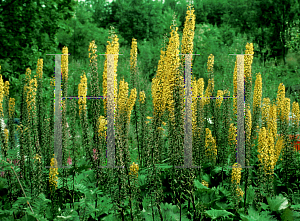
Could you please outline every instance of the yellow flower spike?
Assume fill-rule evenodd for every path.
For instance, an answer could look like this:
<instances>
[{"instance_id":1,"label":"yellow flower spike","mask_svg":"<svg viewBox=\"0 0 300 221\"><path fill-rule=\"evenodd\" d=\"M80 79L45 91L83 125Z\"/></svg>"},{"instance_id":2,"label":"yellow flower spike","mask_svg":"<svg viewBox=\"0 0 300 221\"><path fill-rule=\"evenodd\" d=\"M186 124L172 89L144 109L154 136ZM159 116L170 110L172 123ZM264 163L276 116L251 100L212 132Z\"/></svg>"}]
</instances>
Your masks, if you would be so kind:
<instances>
[{"instance_id":1,"label":"yellow flower spike","mask_svg":"<svg viewBox=\"0 0 300 221\"><path fill-rule=\"evenodd\" d=\"M138 172L139 168L138 164L135 164L134 161L130 167L130 170L129 175L137 176L135 177L138 178Z\"/></svg>"},{"instance_id":2,"label":"yellow flower spike","mask_svg":"<svg viewBox=\"0 0 300 221\"><path fill-rule=\"evenodd\" d=\"M254 90L253 103L253 107L257 107L260 108L261 101L262 95L262 81L261 74L259 73L255 75L257 76L256 77Z\"/></svg>"},{"instance_id":3,"label":"yellow flower spike","mask_svg":"<svg viewBox=\"0 0 300 221\"><path fill-rule=\"evenodd\" d=\"M14 98L10 98L9 101L9 117L12 117L15 110L15 99Z\"/></svg>"},{"instance_id":4,"label":"yellow flower spike","mask_svg":"<svg viewBox=\"0 0 300 221\"><path fill-rule=\"evenodd\" d=\"M5 139L5 143L8 144L9 134L9 132L7 128L4 129Z\"/></svg>"},{"instance_id":5,"label":"yellow flower spike","mask_svg":"<svg viewBox=\"0 0 300 221\"><path fill-rule=\"evenodd\" d=\"M68 49L65 45L62 50L62 54L64 54L66 55L62 55L61 58L61 67L62 77L63 81L67 82L68 78L68 54L67 56L68 52Z\"/></svg>"},{"instance_id":6,"label":"yellow flower spike","mask_svg":"<svg viewBox=\"0 0 300 221\"><path fill-rule=\"evenodd\" d=\"M40 163L41 161L41 155L40 157L37 153L35 157L34 158L35 160L34 163L37 159Z\"/></svg>"},{"instance_id":7,"label":"yellow flower spike","mask_svg":"<svg viewBox=\"0 0 300 221\"><path fill-rule=\"evenodd\" d=\"M105 116L100 116L98 120L99 127L98 128L98 132L100 136L101 137L102 137L106 138L107 122L107 120L103 117Z\"/></svg>"},{"instance_id":8,"label":"yellow flower spike","mask_svg":"<svg viewBox=\"0 0 300 221\"><path fill-rule=\"evenodd\" d=\"M262 125L266 127L268 119L270 108L270 99L268 98L263 98L262 111L262 123L263 123Z\"/></svg>"},{"instance_id":9,"label":"yellow flower spike","mask_svg":"<svg viewBox=\"0 0 300 221\"><path fill-rule=\"evenodd\" d=\"M78 86L78 97L79 99L78 104L80 105L79 107L80 115L82 111L84 109L86 109L86 103L87 87L87 79L85 74L85 72L83 76L81 76L81 82Z\"/></svg>"},{"instance_id":10,"label":"yellow flower spike","mask_svg":"<svg viewBox=\"0 0 300 221\"><path fill-rule=\"evenodd\" d=\"M5 84L4 89L6 97L7 96L9 96L9 84L10 86L9 81L6 81Z\"/></svg>"},{"instance_id":11,"label":"yellow flower spike","mask_svg":"<svg viewBox=\"0 0 300 221\"><path fill-rule=\"evenodd\" d=\"M299 127L300 113L299 109L299 105L295 100L292 105L292 120L293 124L295 124L297 128Z\"/></svg>"},{"instance_id":12,"label":"yellow flower spike","mask_svg":"<svg viewBox=\"0 0 300 221\"><path fill-rule=\"evenodd\" d=\"M235 183L239 185L240 183L241 177L241 173L242 169L240 164L237 163L233 164L234 169L233 167L232 169L232 177L231 179L232 183Z\"/></svg>"},{"instance_id":13,"label":"yellow flower spike","mask_svg":"<svg viewBox=\"0 0 300 221\"><path fill-rule=\"evenodd\" d=\"M137 64L137 43L136 38L135 40L133 37L132 42L130 53L130 71L132 74L131 76L133 80L135 76L136 76ZM132 85L134 87L136 87L136 85ZM133 81L131 83L133 84Z\"/></svg>"},{"instance_id":14,"label":"yellow flower spike","mask_svg":"<svg viewBox=\"0 0 300 221\"><path fill-rule=\"evenodd\" d=\"M207 72L212 73L213 73L214 58L214 57L211 53L208 58L207 67Z\"/></svg>"},{"instance_id":15,"label":"yellow flower spike","mask_svg":"<svg viewBox=\"0 0 300 221\"><path fill-rule=\"evenodd\" d=\"M222 90L218 90L217 93L217 97L216 104L218 107L219 109L221 105L223 100L223 91Z\"/></svg>"},{"instance_id":16,"label":"yellow flower spike","mask_svg":"<svg viewBox=\"0 0 300 221\"><path fill-rule=\"evenodd\" d=\"M268 129L269 130L271 134L270 134L273 138L275 140L277 136L277 112L276 114L277 109L275 104L274 104L270 107L269 112Z\"/></svg>"},{"instance_id":17,"label":"yellow flower spike","mask_svg":"<svg viewBox=\"0 0 300 221\"><path fill-rule=\"evenodd\" d=\"M249 105L247 106L246 115L246 138L250 144L251 135L252 121L251 111Z\"/></svg>"},{"instance_id":18,"label":"yellow flower spike","mask_svg":"<svg viewBox=\"0 0 300 221\"><path fill-rule=\"evenodd\" d=\"M290 98L285 98L282 103L282 109L281 107L282 113L282 120L285 120L287 123L288 125L289 121L290 105Z\"/></svg>"},{"instance_id":19,"label":"yellow flower spike","mask_svg":"<svg viewBox=\"0 0 300 221\"><path fill-rule=\"evenodd\" d=\"M202 185L207 186L205 187L209 187L209 183L204 180L202 180Z\"/></svg>"},{"instance_id":20,"label":"yellow flower spike","mask_svg":"<svg viewBox=\"0 0 300 221\"><path fill-rule=\"evenodd\" d=\"M139 102L143 104L145 103L145 92L144 91L140 91L140 98Z\"/></svg>"},{"instance_id":21,"label":"yellow flower spike","mask_svg":"<svg viewBox=\"0 0 300 221\"><path fill-rule=\"evenodd\" d=\"M50 166L54 167L56 168L50 168L49 177L49 183L56 188L55 189L57 188L57 182L58 176L57 178L58 173L57 162L55 158L52 158L51 161ZM54 157L54 154L53 155Z\"/></svg>"},{"instance_id":22,"label":"yellow flower spike","mask_svg":"<svg viewBox=\"0 0 300 221\"><path fill-rule=\"evenodd\" d=\"M250 80L251 78L251 67L253 60L253 56L254 52L253 43L247 43L246 47L245 54L253 54L251 55L245 55L244 58L244 72L246 81Z\"/></svg>"},{"instance_id":23,"label":"yellow flower spike","mask_svg":"<svg viewBox=\"0 0 300 221\"><path fill-rule=\"evenodd\" d=\"M236 136L237 138L237 134L236 130L237 130L233 123L230 124L229 133L228 140L235 143L233 144L236 145L237 145L237 141Z\"/></svg>"},{"instance_id":24,"label":"yellow flower spike","mask_svg":"<svg viewBox=\"0 0 300 221\"><path fill-rule=\"evenodd\" d=\"M39 78L40 80L42 78L43 72L43 59L38 59L37 64L37 70L36 71Z\"/></svg>"},{"instance_id":25,"label":"yellow flower spike","mask_svg":"<svg viewBox=\"0 0 300 221\"><path fill-rule=\"evenodd\" d=\"M128 121L130 121L131 112L136 101L137 93L136 88L132 89L131 92L130 96L127 100L126 105L127 105L128 117Z\"/></svg>"},{"instance_id":26,"label":"yellow flower spike","mask_svg":"<svg viewBox=\"0 0 300 221\"><path fill-rule=\"evenodd\" d=\"M209 159L213 159L215 162L217 155L217 149L215 140L212 136L211 132L209 128L206 128L205 145L205 152L207 157L208 155Z\"/></svg>"},{"instance_id":27,"label":"yellow flower spike","mask_svg":"<svg viewBox=\"0 0 300 221\"><path fill-rule=\"evenodd\" d=\"M195 11L191 5L189 5L186 14L186 18L185 20L183 32L181 46L181 53L184 54L193 54L193 43L195 28L195 23L196 17L194 13ZM182 56L181 64L183 64L185 58ZM193 59L193 55L191 55L191 62Z\"/></svg>"},{"instance_id":28,"label":"yellow flower spike","mask_svg":"<svg viewBox=\"0 0 300 221\"><path fill-rule=\"evenodd\" d=\"M203 103L205 104L209 104L210 102L210 98L212 95L212 93L214 89L214 79L209 79L208 86L206 90L205 91L205 96L204 96L205 98Z\"/></svg>"},{"instance_id":29,"label":"yellow flower spike","mask_svg":"<svg viewBox=\"0 0 300 221\"><path fill-rule=\"evenodd\" d=\"M236 191L238 196L239 196L243 197L244 193L240 187L237 187Z\"/></svg>"},{"instance_id":30,"label":"yellow flower spike","mask_svg":"<svg viewBox=\"0 0 300 221\"><path fill-rule=\"evenodd\" d=\"M279 118L283 119L283 109L285 94L285 87L282 82L279 86L278 89L276 101L277 109L277 118Z\"/></svg>"},{"instance_id":31,"label":"yellow flower spike","mask_svg":"<svg viewBox=\"0 0 300 221\"><path fill-rule=\"evenodd\" d=\"M233 97L236 97L237 95L237 58L236 58L234 71L233 76L233 87L234 85L233 92ZM234 117L237 113L237 99L233 99L233 109Z\"/></svg>"},{"instance_id":32,"label":"yellow flower spike","mask_svg":"<svg viewBox=\"0 0 300 221\"><path fill-rule=\"evenodd\" d=\"M115 33L113 31L109 37L111 39L113 39L113 42L107 41L108 45L106 47L106 54L119 54L119 45L117 35L113 34ZM118 59L118 55L114 55L113 57L114 61L114 97L115 109L117 109L117 105L118 95L117 97L118 92L117 73ZM106 57L104 65L103 78L102 86L103 90L103 96L106 97L107 95L107 71L107 62L108 56L104 56ZM104 117L107 113L107 99L105 99L103 100L104 104Z\"/></svg>"}]
</instances>

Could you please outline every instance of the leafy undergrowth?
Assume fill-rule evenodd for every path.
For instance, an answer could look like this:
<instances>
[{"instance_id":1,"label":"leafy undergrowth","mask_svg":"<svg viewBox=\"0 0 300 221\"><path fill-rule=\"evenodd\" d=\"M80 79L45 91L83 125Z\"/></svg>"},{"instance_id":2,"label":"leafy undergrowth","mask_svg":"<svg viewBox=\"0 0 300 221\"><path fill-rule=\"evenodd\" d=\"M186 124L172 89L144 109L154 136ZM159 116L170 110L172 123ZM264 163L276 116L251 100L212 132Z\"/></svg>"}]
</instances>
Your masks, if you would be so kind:
<instances>
[{"instance_id":1,"label":"leafy undergrowth","mask_svg":"<svg viewBox=\"0 0 300 221\"><path fill-rule=\"evenodd\" d=\"M201 176L194 179L194 206L191 200L183 200L180 206L174 204L171 197L172 193L169 180L172 168L169 164L167 158L161 166L163 172L160 177L163 184L163 189L164 201L160 203L160 209L163 220L241 220L245 221L280 220L300 220L300 194L290 189L285 189L280 177L284 175L280 163L276 166L274 183L276 196L272 198L267 196L262 192L264 199L262 203L255 204L256 192L259 191L256 180L247 190L247 195L246 202L244 202L245 196L239 203L239 209L235 210L230 189L231 168L216 166L214 168L210 163L204 164L204 172ZM14 201L11 208L8 202L8 187L7 180L0 176L0 187L1 201L0 220L7 220L106 220L122 220L121 215L114 210L111 196L109 190L103 190L101 187L96 189L96 181L94 171L90 169L90 165L87 165L85 157L81 157L77 162L76 168L72 167L67 178L67 184L64 190L60 172L58 178L58 187L55 192L59 198L63 192L67 193L65 203L51 201L49 193L41 193L35 198L30 197L30 186L23 182L21 182L27 197L18 189L19 196ZM152 196L148 194L149 180L150 172L148 168L140 168L138 179L139 186L142 198L140 207L140 215L135 217L135 220L162 220L158 208L154 204ZM128 198L124 202L124 220L131 220ZM6 171L12 166L18 175L19 169L13 164L2 161L0 166ZM294 181L293 185L297 188L299 184L298 177L294 177ZM75 172L74 187L73 191L72 172ZM204 179L209 185L209 187L205 186L200 182ZM255 180L255 166L251 176ZM56 210L51 209L54 203L57 205ZM16 153L12 150L8 154L12 156ZM245 183L242 183L240 188L245 189ZM132 156L136 156L134 148ZM48 173L48 169L44 169L44 173ZM97 207L95 203L97 193ZM184 196L188 199L191 196ZM248 208L246 213L244 208Z\"/></svg>"}]
</instances>

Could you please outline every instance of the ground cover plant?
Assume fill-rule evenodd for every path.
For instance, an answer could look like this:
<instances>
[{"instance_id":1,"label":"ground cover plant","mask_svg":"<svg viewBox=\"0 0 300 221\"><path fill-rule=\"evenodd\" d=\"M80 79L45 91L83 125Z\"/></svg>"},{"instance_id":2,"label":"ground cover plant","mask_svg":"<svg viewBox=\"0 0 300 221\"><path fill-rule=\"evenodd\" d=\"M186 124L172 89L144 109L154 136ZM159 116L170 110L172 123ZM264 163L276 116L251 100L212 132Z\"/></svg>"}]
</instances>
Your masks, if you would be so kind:
<instances>
[{"instance_id":1,"label":"ground cover plant","mask_svg":"<svg viewBox=\"0 0 300 221\"><path fill-rule=\"evenodd\" d=\"M98 167L107 165L107 118L107 59L105 55L102 80L99 75L97 46L95 41L89 42L89 66L83 71L80 79L69 80L68 56L62 55L62 97L74 96L76 91L68 92L73 85L77 86L78 99L62 100L62 164L72 168L57 168L57 163L53 155L54 113L54 99L49 103L42 99L45 88L50 88L49 97L53 98L54 80L43 79L43 60L39 58L35 76L27 69L22 91L20 125L17 129L19 137L19 146L15 142L14 136L15 99L9 97L9 81L4 82L0 76L0 116L6 118L8 127L4 129L0 123L1 137L1 168L0 187L1 195L0 214L1 220L184 220L295 220L300 219L299 165L300 155L294 148L295 136L291 140L289 135L296 135L299 131L300 112L298 103L286 97L284 84L279 83L276 98L262 97L263 83L261 74L257 72L253 91L251 67L254 55L253 43L247 44L244 58L245 90L245 164L254 168L242 168L236 162L237 133L236 100L223 97L237 97L237 61L233 71L233 94L228 90L215 90L214 75L214 55L210 55L207 62L208 82L205 90L203 78L192 78L192 94L200 98L192 100L193 164L202 168L174 168L184 164L184 77L185 57L178 54L193 54L195 19L193 8L189 6L186 15L180 51L178 30L175 23L171 26L170 37L162 49L156 75L152 80L151 88L147 88L141 73L137 69L137 41L133 38L130 53L130 84L117 75L119 55L114 55L115 142L116 169ZM106 47L105 54L119 54L118 36L112 31ZM104 99L86 100L88 94L95 97L102 95ZM68 48L64 47L61 54L68 54ZM45 168L50 165L55 168Z\"/></svg>"}]
</instances>

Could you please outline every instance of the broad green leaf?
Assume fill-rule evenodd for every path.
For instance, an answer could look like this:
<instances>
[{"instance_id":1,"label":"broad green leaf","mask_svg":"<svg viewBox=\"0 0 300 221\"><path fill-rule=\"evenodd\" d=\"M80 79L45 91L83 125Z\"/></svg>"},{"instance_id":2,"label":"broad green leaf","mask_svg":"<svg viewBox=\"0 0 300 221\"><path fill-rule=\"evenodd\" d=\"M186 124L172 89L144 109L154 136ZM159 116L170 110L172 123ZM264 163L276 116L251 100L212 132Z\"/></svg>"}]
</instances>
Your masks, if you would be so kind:
<instances>
[{"instance_id":1,"label":"broad green leaf","mask_svg":"<svg viewBox=\"0 0 300 221\"><path fill-rule=\"evenodd\" d=\"M287 198L283 197L281 193L280 195L275 197L275 199L273 198L267 197L267 199L269 206L272 211L276 211L276 212L287 208L288 206L288 202Z\"/></svg>"},{"instance_id":2,"label":"broad green leaf","mask_svg":"<svg viewBox=\"0 0 300 221\"><path fill-rule=\"evenodd\" d=\"M205 212L208 216L214 220L221 217L226 217L227 219L229 215L230 215L234 216L235 215L231 213L226 211L227 210L216 210L213 209L209 210Z\"/></svg>"}]
</instances>

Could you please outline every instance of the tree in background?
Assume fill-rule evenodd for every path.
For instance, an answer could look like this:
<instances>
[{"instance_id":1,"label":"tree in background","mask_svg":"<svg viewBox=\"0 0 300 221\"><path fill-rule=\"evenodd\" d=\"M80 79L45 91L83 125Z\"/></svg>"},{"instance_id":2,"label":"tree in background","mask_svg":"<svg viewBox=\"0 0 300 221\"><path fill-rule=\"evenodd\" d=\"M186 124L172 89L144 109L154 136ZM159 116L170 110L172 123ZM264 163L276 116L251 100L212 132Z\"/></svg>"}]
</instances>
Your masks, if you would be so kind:
<instances>
[{"instance_id":1,"label":"tree in background","mask_svg":"<svg viewBox=\"0 0 300 221\"><path fill-rule=\"evenodd\" d=\"M20 87L22 80L25 75L25 71L28 67L35 71L38 58L43 58L45 62L54 58L45 55L48 54L62 53L58 49L58 43L56 38L56 34L59 28L66 29L64 21L71 18L76 2L72 0L49 0L45 1L37 0L0 0L0 34L1 38L0 57L0 64L2 67L2 74L4 78L9 79L11 87L10 94L17 99L16 103L19 104L20 96L15 95L19 95ZM45 74L53 73L53 63L50 63L44 62Z\"/></svg>"},{"instance_id":2,"label":"tree in background","mask_svg":"<svg viewBox=\"0 0 300 221\"><path fill-rule=\"evenodd\" d=\"M275 59L281 56L285 65L285 58L288 50L284 46L286 43L286 36L282 36L288 28L287 23L291 23L299 17L299 4L298 0L262 0L258 1L254 0L244 0L240 1L236 0L228 0L227 9L228 13L223 16L223 21L227 21L233 27L238 27L238 32L245 33L250 36L254 37L254 43L258 44L260 53L263 57L264 62L271 57Z\"/></svg>"}]
</instances>

